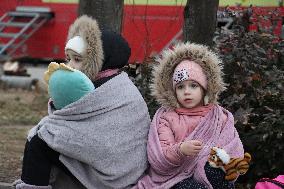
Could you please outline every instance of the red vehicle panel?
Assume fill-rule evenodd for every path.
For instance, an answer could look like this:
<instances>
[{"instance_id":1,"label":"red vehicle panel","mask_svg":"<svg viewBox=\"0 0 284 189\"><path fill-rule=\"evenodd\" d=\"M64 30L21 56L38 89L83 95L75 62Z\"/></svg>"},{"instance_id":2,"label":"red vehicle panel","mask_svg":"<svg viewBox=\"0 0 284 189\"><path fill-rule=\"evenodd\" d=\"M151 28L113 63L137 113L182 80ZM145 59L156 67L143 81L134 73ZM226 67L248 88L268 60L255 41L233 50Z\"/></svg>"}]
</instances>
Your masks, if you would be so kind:
<instances>
[{"instance_id":1,"label":"red vehicle panel","mask_svg":"<svg viewBox=\"0 0 284 189\"><path fill-rule=\"evenodd\" d=\"M131 63L140 63L150 55L158 53L172 41L176 37L180 37L181 35L177 36L182 29L183 19L183 6L147 5L129 5L129 4L124 7L123 29L122 34L128 41L132 49L132 54L130 60ZM73 23L77 16L77 10L78 4L74 3L48 3L41 0L1 0L0 7L0 16L4 14L5 12L14 10L18 6L32 6L49 7L54 14L54 17L46 23L28 39L24 45L20 47L17 53L19 55L24 55L32 58L49 59L64 59L64 48L69 25ZM281 27L281 15L284 16L284 9L279 7L280 14L277 19L277 28L275 28L275 34L279 36ZM276 8L270 7L255 8L258 14L268 14L269 10L273 10ZM256 29L255 25L258 20L255 20L251 27L252 30Z\"/></svg>"}]
</instances>

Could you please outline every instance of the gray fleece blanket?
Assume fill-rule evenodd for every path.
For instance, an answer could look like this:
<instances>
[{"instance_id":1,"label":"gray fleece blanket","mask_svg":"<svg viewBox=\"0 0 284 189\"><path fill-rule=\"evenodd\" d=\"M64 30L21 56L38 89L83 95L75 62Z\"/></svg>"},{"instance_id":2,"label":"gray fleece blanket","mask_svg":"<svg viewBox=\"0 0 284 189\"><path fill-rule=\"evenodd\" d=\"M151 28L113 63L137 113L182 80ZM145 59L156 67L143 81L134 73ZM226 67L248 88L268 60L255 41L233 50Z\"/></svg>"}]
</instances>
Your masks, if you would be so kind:
<instances>
[{"instance_id":1,"label":"gray fleece blanket","mask_svg":"<svg viewBox=\"0 0 284 189\"><path fill-rule=\"evenodd\" d=\"M49 115L42 119L38 125L30 131L29 137L31 137L37 132L40 138L44 140L50 147L62 154L60 160L86 188L98 189L107 188L129 188L136 183L147 167L147 163L146 146L150 120L146 103L137 89L133 84L126 73L123 72L107 82L76 102L71 104L60 110L54 110L49 104L48 111Z\"/></svg>"}]
</instances>

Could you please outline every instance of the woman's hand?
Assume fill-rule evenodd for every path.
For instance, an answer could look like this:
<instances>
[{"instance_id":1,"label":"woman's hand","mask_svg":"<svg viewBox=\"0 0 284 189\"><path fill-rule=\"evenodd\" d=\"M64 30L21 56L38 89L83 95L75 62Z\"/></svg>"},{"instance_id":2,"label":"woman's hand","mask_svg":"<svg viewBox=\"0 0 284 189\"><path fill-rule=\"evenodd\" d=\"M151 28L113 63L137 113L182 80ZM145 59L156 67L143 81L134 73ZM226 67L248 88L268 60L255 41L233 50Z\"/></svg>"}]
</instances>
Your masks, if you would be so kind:
<instances>
[{"instance_id":1,"label":"woman's hand","mask_svg":"<svg viewBox=\"0 0 284 189\"><path fill-rule=\"evenodd\" d=\"M198 154L202 148L202 142L197 140L189 140L191 141L186 141L181 143L180 148L181 153L187 156L193 156Z\"/></svg>"}]
</instances>

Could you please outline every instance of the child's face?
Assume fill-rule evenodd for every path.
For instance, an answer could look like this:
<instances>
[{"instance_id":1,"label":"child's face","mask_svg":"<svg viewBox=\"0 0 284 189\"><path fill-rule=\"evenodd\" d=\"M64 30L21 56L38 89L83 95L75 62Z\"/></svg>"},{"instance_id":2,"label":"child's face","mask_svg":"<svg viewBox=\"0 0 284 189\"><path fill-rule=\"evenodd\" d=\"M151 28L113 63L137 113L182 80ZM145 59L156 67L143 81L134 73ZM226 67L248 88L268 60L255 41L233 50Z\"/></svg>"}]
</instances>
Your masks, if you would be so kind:
<instances>
[{"instance_id":1,"label":"child's face","mask_svg":"<svg viewBox=\"0 0 284 189\"><path fill-rule=\"evenodd\" d=\"M204 92L203 88L199 85L199 83L192 80L186 80L177 84L175 89L177 98L178 101L182 108L193 108L199 106L201 106L205 103L203 102L204 96Z\"/></svg>"},{"instance_id":2,"label":"child's face","mask_svg":"<svg viewBox=\"0 0 284 189\"><path fill-rule=\"evenodd\" d=\"M81 70L83 59L83 57L79 54L72 50L68 49L66 51L66 58L67 62L66 64L71 67L78 70Z\"/></svg>"}]
</instances>

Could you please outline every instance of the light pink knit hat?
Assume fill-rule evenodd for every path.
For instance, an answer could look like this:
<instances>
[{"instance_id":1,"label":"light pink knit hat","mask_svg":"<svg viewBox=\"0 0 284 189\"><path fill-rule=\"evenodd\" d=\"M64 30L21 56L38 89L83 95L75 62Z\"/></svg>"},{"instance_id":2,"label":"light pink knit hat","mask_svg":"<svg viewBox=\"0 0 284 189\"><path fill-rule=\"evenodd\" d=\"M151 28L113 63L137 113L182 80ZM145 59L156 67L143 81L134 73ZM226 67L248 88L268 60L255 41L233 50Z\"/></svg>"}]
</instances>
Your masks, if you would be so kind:
<instances>
[{"instance_id":1,"label":"light pink knit hat","mask_svg":"<svg viewBox=\"0 0 284 189\"><path fill-rule=\"evenodd\" d=\"M176 85L181 82L187 80L193 80L197 82L206 90L207 90L207 78L200 65L196 63L193 61L188 60L184 60L180 62L176 67L173 74L173 89L175 89Z\"/></svg>"}]
</instances>

